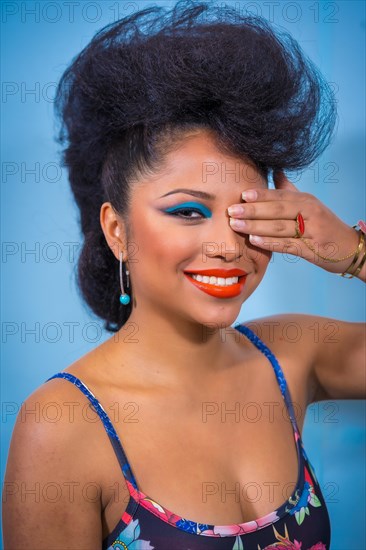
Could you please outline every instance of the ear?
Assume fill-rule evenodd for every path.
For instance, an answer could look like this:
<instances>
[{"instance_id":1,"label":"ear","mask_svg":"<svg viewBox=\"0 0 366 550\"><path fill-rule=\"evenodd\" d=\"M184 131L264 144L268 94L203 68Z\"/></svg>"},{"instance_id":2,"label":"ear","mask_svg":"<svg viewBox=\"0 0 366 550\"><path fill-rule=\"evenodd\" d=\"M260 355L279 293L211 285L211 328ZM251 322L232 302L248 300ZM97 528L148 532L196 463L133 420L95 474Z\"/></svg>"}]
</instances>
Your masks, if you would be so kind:
<instances>
[{"instance_id":1,"label":"ear","mask_svg":"<svg viewBox=\"0 0 366 550\"><path fill-rule=\"evenodd\" d=\"M100 212L100 224L106 240L110 248L117 260L120 260L120 252L123 252L123 260L127 261L127 232L125 223L121 216L118 215L109 201L102 204Z\"/></svg>"}]
</instances>

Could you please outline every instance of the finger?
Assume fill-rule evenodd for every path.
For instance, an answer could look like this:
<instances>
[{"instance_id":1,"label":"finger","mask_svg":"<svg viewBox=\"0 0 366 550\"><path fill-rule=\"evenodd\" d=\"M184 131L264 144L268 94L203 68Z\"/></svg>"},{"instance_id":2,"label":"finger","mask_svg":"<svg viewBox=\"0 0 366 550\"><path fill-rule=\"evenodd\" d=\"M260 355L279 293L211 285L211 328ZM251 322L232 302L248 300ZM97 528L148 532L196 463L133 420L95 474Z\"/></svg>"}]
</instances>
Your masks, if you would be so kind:
<instances>
[{"instance_id":1,"label":"finger","mask_svg":"<svg viewBox=\"0 0 366 550\"><path fill-rule=\"evenodd\" d=\"M245 202L276 201L284 200L295 201L305 201L309 196L308 194L300 192L295 188L293 189L272 189L256 188L254 189L249 189L242 192L242 198Z\"/></svg>"},{"instance_id":2,"label":"finger","mask_svg":"<svg viewBox=\"0 0 366 550\"><path fill-rule=\"evenodd\" d=\"M249 241L255 246L264 250L267 250L272 252L283 253L295 256L304 257L306 256L306 250L304 256L304 250L301 241L294 239L289 238L281 239L277 238L272 238L265 236L249 235Z\"/></svg>"},{"instance_id":3,"label":"finger","mask_svg":"<svg viewBox=\"0 0 366 550\"><path fill-rule=\"evenodd\" d=\"M269 220L295 220L296 217L299 211L299 204L297 200L296 202L290 201L280 201L267 202L243 203L233 205L228 208L228 215L236 219L246 219Z\"/></svg>"},{"instance_id":4,"label":"finger","mask_svg":"<svg viewBox=\"0 0 366 550\"><path fill-rule=\"evenodd\" d=\"M271 238L283 238L287 239L295 238L296 232L296 222L293 220L263 220L259 221L235 219L230 218L230 224L231 228L238 232L252 235L256 235Z\"/></svg>"},{"instance_id":5,"label":"finger","mask_svg":"<svg viewBox=\"0 0 366 550\"><path fill-rule=\"evenodd\" d=\"M273 173L273 179L276 189L298 191L298 190L294 184L287 178L283 171L279 170L275 170Z\"/></svg>"}]
</instances>

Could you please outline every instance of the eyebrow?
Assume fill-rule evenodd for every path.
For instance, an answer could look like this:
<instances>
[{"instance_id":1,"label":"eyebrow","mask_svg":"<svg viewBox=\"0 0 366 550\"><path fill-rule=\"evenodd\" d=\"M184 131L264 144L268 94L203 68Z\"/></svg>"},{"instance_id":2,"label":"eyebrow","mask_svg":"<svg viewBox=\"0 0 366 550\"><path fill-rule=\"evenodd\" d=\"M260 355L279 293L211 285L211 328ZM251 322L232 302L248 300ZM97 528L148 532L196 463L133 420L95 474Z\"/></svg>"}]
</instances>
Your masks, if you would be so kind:
<instances>
[{"instance_id":1,"label":"eyebrow","mask_svg":"<svg viewBox=\"0 0 366 550\"><path fill-rule=\"evenodd\" d=\"M216 196L205 192L203 191L196 190L183 188L177 188L179 189L172 190L158 198L162 198L169 195L176 193L185 193L202 199L213 200L217 197Z\"/></svg>"}]
</instances>

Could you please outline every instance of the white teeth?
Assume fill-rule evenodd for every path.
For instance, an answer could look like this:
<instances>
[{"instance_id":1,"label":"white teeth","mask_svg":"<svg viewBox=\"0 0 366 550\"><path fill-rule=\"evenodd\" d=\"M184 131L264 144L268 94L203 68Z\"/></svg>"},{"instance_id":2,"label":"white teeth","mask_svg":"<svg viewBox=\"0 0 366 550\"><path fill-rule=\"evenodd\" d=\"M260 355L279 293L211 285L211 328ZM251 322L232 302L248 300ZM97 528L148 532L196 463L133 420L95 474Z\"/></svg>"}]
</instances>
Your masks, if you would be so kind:
<instances>
[{"instance_id":1,"label":"white teeth","mask_svg":"<svg viewBox=\"0 0 366 550\"><path fill-rule=\"evenodd\" d=\"M238 283L238 277L230 277L226 278L210 276L204 276L197 274L191 274L191 277L200 282L208 283L213 285L220 286L227 286Z\"/></svg>"}]
</instances>

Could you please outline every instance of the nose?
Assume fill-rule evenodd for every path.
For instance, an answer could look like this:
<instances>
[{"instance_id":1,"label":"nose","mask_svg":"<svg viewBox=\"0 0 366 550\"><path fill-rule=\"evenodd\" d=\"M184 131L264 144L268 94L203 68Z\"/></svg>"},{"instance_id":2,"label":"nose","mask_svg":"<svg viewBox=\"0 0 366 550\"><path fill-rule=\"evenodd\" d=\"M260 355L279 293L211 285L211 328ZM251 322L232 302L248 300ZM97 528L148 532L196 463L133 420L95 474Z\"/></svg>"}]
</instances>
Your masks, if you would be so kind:
<instances>
[{"instance_id":1,"label":"nose","mask_svg":"<svg viewBox=\"0 0 366 550\"><path fill-rule=\"evenodd\" d=\"M243 255L245 244L245 236L235 232L231 227L229 221L229 217L226 210L220 216L216 216L216 218L210 226L207 233L207 240L202 243L202 254L208 258L219 258L228 263L232 263L240 260Z\"/></svg>"}]
</instances>

